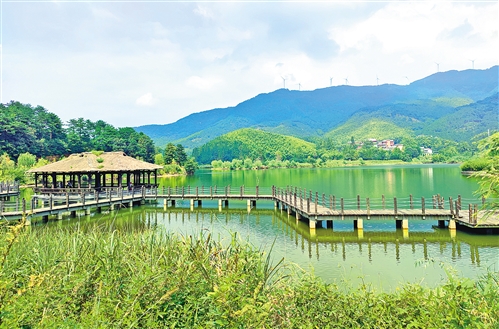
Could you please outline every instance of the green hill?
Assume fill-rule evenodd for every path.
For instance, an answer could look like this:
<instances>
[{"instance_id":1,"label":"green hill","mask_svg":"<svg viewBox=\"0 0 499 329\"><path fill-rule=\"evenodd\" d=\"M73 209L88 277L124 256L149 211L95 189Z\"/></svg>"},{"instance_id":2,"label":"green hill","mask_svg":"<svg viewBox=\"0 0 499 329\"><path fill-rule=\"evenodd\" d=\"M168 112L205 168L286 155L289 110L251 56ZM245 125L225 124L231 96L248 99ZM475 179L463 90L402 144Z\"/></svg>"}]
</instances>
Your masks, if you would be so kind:
<instances>
[{"instance_id":1,"label":"green hill","mask_svg":"<svg viewBox=\"0 0 499 329\"><path fill-rule=\"evenodd\" d=\"M438 136L443 138L458 141L468 141L473 137L488 130L493 131L497 131L499 126L498 119L498 92L496 94L483 100L467 105L459 107L452 113L443 117L439 118L422 128L422 134Z\"/></svg>"},{"instance_id":2,"label":"green hill","mask_svg":"<svg viewBox=\"0 0 499 329\"><path fill-rule=\"evenodd\" d=\"M214 160L218 160L229 161L233 159L243 159L247 158L254 159L259 159L263 161L279 158L282 160L306 161L307 157L316 155L316 148L314 144L294 137L271 133L256 129L246 128L234 131L223 135L216 138L202 146L193 150L193 155L199 163L204 164L209 163Z\"/></svg>"},{"instance_id":3,"label":"green hill","mask_svg":"<svg viewBox=\"0 0 499 329\"><path fill-rule=\"evenodd\" d=\"M353 136L355 140L365 140L372 138L380 140L387 139L398 139L411 136L413 134L411 130L406 128L402 128L391 122L375 118L362 118L356 117L349 120L341 126L325 134L324 138L330 138L338 142L343 143L349 141Z\"/></svg>"}]
</instances>

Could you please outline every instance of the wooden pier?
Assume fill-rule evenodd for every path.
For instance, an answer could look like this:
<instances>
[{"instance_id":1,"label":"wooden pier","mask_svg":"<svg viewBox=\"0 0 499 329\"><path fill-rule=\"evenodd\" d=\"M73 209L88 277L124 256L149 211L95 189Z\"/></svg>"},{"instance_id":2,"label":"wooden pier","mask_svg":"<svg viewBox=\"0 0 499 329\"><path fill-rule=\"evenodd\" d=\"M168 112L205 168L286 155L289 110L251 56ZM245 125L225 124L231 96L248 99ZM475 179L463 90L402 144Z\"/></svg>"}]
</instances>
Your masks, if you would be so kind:
<instances>
[{"instance_id":1,"label":"wooden pier","mask_svg":"<svg viewBox=\"0 0 499 329\"><path fill-rule=\"evenodd\" d=\"M9 183L11 182L4 183L6 182L0 182L0 200L10 200L11 197L14 197L19 196L20 193L19 184L18 182Z\"/></svg>"},{"instance_id":2,"label":"wooden pier","mask_svg":"<svg viewBox=\"0 0 499 329\"><path fill-rule=\"evenodd\" d=\"M248 188L243 186L236 188L230 186L220 187L215 186L207 187L168 187L158 188L154 187L129 190L121 188L103 188L99 191L86 189L54 189L51 194L36 195L28 202L18 199L15 204L0 200L0 217L9 220L19 219L24 216L41 216L46 220L51 214L60 217L65 213L75 216L77 211L84 211L88 215L93 208L101 211L104 206L113 211L116 207L129 207L149 201L157 202L163 200L163 207L171 207L181 200L188 200L191 209L195 206L202 206L203 201L217 200L219 209L229 206L229 200L245 200L249 211L259 201L274 201L275 208L286 212L299 220L307 221L311 230L318 228L332 228L337 220L352 220L355 228L362 231L364 220L393 219L397 227L406 230L410 219L427 219L438 220L439 227L447 227L452 230L461 228L477 231L482 230L492 233L499 232L499 214L480 210L481 205L475 201L467 203L459 197L445 199L439 195L417 198L411 196L404 198L362 198L358 195L355 199L338 198L294 187L279 188L273 187L263 189L259 187Z\"/></svg>"}]
</instances>

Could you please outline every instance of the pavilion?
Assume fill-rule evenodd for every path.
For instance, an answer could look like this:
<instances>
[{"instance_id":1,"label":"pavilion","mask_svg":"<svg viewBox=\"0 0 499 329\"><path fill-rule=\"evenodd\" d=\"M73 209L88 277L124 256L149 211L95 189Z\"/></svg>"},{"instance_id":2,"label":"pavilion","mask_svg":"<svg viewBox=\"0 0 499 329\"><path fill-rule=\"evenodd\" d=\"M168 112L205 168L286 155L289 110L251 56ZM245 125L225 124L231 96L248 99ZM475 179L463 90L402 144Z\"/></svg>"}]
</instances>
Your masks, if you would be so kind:
<instances>
[{"instance_id":1,"label":"pavilion","mask_svg":"<svg viewBox=\"0 0 499 329\"><path fill-rule=\"evenodd\" d=\"M157 173L161 166L145 162L128 156L122 152L94 152L75 153L57 162L40 167L28 170L27 173L31 173L35 175L35 191L43 193L45 189L59 189L63 188L80 189L94 189L99 190L106 187L144 187L157 186Z\"/></svg>"}]
</instances>

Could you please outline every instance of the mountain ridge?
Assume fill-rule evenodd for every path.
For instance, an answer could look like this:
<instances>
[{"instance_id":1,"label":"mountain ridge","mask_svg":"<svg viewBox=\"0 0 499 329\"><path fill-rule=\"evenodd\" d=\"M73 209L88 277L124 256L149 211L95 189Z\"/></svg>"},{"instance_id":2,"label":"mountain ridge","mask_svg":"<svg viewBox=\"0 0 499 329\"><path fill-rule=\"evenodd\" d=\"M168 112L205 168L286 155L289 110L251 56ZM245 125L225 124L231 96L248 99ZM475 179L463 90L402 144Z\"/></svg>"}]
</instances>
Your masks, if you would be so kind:
<instances>
[{"instance_id":1,"label":"mountain ridge","mask_svg":"<svg viewBox=\"0 0 499 329\"><path fill-rule=\"evenodd\" d=\"M498 83L498 66L494 66L489 69L439 72L406 85L385 84L378 86L353 86L343 85L307 91L280 89L269 93L259 94L232 107L214 109L191 114L173 123L162 125L147 125L134 128L139 132L143 132L152 138L158 146L162 146L169 142L181 143L188 149L200 146L228 132L243 128L256 128L271 132L303 138L320 137L337 128L359 113L380 111L380 107L391 107L399 114L407 110L425 111L427 105L431 107L431 114L424 123L428 124L454 112L457 107L477 102L497 93Z\"/></svg>"}]
</instances>

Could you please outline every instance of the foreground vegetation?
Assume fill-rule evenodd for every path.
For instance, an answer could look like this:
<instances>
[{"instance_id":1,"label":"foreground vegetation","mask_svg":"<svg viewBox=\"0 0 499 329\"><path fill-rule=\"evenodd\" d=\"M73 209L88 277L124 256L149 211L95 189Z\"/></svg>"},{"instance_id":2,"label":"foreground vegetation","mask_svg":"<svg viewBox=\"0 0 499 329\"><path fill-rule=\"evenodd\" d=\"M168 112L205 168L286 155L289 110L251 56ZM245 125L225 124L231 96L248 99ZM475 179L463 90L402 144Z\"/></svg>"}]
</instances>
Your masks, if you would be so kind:
<instances>
[{"instance_id":1,"label":"foreground vegetation","mask_svg":"<svg viewBox=\"0 0 499 329\"><path fill-rule=\"evenodd\" d=\"M209 234L197 237L180 236L142 227L119 228L110 226L85 229L75 226L69 228L55 227L24 229L20 226L4 228L0 262L0 327L5 328L139 328L356 328L491 328L499 326L499 273L491 273L475 281L450 277L446 283L436 288L427 288L408 283L391 293L376 292L370 286L364 285L347 291L333 284L325 284L312 275L292 270L292 266L279 263L272 265L270 256L233 237L231 241L213 241Z\"/></svg>"}]
</instances>

